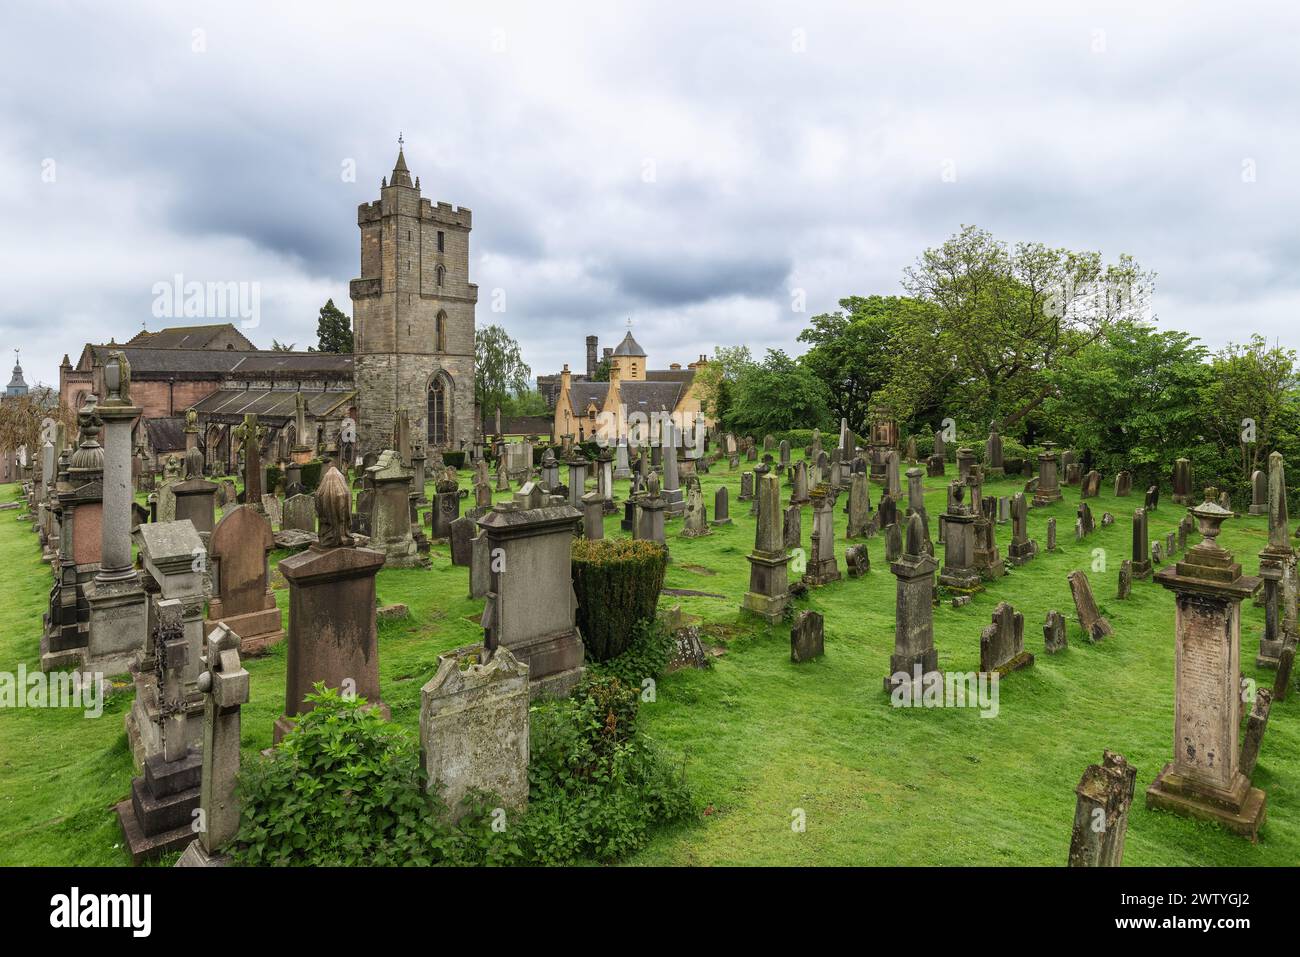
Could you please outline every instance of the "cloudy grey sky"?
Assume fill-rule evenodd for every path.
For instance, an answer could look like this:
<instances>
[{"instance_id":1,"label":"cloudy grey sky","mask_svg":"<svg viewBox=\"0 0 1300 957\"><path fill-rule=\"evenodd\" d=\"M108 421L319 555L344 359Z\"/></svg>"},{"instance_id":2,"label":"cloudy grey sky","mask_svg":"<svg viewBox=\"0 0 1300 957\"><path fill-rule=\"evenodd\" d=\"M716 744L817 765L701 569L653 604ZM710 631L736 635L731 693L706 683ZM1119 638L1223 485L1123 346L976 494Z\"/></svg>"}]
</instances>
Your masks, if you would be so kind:
<instances>
[{"instance_id":1,"label":"cloudy grey sky","mask_svg":"<svg viewBox=\"0 0 1300 957\"><path fill-rule=\"evenodd\" d=\"M719 344L791 347L805 320L848 294L897 293L903 268L968 222L1006 238L1132 255L1158 274L1153 306L1161 324L1189 330L1216 346L1258 331L1295 348L1300 269L1297 92L1300 88L1300 11L1267 4L689 3L650 3L171 4L7 3L0 35L0 262L0 347L21 347L29 380L55 381L62 353L168 323L151 317L155 284L180 274L188 281L259 283L262 316L253 341L313 343L317 308L330 296L349 313L348 280L358 275L357 203L373 200L395 157L398 130L425 196L474 210L471 271L480 288L479 325L498 321L520 340L535 374L582 362L588 332L613 345L630 317L654 364L689 360ZM794 290L806 291L807 313L792 309Z\"/></svg>"}]
</instances>

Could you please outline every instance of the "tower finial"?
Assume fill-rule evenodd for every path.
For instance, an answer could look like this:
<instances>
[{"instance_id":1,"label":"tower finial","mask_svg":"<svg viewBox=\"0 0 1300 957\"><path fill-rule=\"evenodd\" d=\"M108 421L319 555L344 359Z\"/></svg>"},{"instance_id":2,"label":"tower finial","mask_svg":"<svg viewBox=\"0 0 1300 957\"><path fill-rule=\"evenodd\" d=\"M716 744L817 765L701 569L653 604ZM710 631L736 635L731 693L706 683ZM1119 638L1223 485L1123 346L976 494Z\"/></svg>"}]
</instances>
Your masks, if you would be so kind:
<instances>
[{"instance_id":1,"label":"tower finial","mask_svg":"<svg viewBox=\"0 0 1300 957\"><path fill-rule=\"evenodd\" d=\"M399 131L398 144L399 142L399 152L403 148L404 144L404 140L403 135L401 131Z\"/></svg>"}]
</instances>

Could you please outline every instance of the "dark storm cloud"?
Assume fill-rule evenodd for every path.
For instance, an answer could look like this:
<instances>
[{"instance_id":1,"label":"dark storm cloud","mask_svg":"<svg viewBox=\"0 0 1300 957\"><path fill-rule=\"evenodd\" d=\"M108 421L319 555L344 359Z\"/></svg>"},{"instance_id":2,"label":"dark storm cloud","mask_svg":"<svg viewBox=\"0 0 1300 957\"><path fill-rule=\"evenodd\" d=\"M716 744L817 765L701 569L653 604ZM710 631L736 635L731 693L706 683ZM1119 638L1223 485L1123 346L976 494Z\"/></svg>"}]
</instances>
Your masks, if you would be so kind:
<instances>
[{"instance_id":1,"label":"dark storm cloud","mask_svg":"<svg viewBox=\"0 0 1300 957\"><path fill-rule=\"evenodd\" d=\"M56 379L58 359L91 338L128 337L149 321L153 283L173 276L261 283L265 310L255 341L312 342L317 308L329 296L343 306L358 265L357 204L377 199L380 178L391 172L399 129L425 197L474 209L471 274L480 287L479 324L500 323L519 338L536 373L580 361L586 333L612 345L630 319L655 362L685 361L721 342L792 348L804 321L848 294L895 293L904 266L969 222L1006 239L1132 255L1158 274L1155 309L1164 324L1190 330L1214 346L1255 329L1292 344L1300 296L1299 181L1291 172L1300 141L1288 97L1300 78L1292 49L1298 14L1243 5L1108 5L1049 13L1029 3L992 13L965 5L769 4L736 8L686 4L427 6L106 5L35 5L6 10L0 48L7 75L0 92L0 255L17 281L0 305L1 346L23 345L31 378ZM792 289L807 295L807 312L792 309Z\"/></svg>"}]
</instances>

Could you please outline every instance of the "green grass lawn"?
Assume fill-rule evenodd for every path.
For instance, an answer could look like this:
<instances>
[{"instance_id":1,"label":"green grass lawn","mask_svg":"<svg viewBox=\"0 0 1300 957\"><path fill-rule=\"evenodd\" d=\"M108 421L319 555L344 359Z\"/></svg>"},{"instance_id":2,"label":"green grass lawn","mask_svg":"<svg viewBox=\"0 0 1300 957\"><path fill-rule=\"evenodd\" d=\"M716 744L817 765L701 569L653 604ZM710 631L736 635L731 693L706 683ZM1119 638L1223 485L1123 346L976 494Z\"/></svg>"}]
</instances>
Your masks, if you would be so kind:
<instances>
[{"instance_id":1,"label":"green grass lawn","mask_svg":"<svg viewBox=\"0 0 1300 957\"><path fill-rule=\"evenodd\" d=\"M1058 549L1008 573L962 609L943 603L934 613L941 669L974 672L979 666L979 632L1003 599L1025 614L1026 645L1037 663L1002 680L998 716L984 719L976 709L894 709L881 689L893 645L895 580L883 559L883 536L870 539L871 573L814 590L796 606L818 610L826 617L826 656L796 667L789 660L788 626L763 627L739 613L755 529L746 504L735 501L740 479L723 461L702 479L707 504L721 482L731 487L733 525L696 540L680 539L681 520L667 524L672 557L665 585L726 597L663 597L661 607L680 604L721 651L711 669L669 674L641 710L649 735L681 762L706 812L698 824L659 833L631 864L1064 864L1080 774L1109 747L1138 767L1138 795L1130 815L1126 865L1293 865L1300 862L1300 737L1297 696L1275 705L1254 781L1268 794L1268 819L1257 845L1208 825L1144 809L1142 792L1172 755L1174 596L1151 582L1135 582L1130 600L1114 599L1119 563L1128 555L1131 514L1142 496L1090 500L1099 529L1082 544L1072 536L1077 487L1052 507L1029 511L1030 535L1045 547L1047 516L1058 519ZM132 769L122 724L130 703L129 687L95 720L59 710L0 709L0 864L126 864L112 805L128 793ZM383 570L378 578L379 603L405 602L411 617L379 624L381 685L395 722L417 731L420 687L433 675L438 653L479 639L482 601L468 599L468 570L451 566L447 546L434 544L432 570ZM0 511L0 670L38 667L40 620L51 579L28 525ZM244 756L269 746L273 721L284 708L284 647L249 663L253 696L243 713ZM1065 575L1076 567L1088 571L1095 594L1116 635L1095 646L1083 641ZM1268 535L1262 516L1230 520L1220 538L1252 574ZM1246 675L1270 687L1274 674L1253 667L1264 612L1246 604L1241 655ZM1070 623L1070 649L1053 657L1043 653L1042 623L1049 609L1059 609ZM1184 510L1165 500L1150 519L1152 540L1174 529ZM932 530L945 502L946 479L925 480ZM1020 479L986 484L985 494L1012 495ZM838 537L845 532L844 497L834 509ZM1105 550L1106 571L1092 572L1097 549ZM287 615L288 593L276 575L277 596ZM621 535L618 516L608 517L606 535ZM790 827L797 810L807 822L803 832ZM1113 527L1099 525L1106 509L1117 516ZM1010 525L997 532L1004 558ZM812 511L805 509L803 527L806 544ZM845 540L836 538L842 573ZM0 498L18 497L9 485Z\"/></svg>"}]
</instances>

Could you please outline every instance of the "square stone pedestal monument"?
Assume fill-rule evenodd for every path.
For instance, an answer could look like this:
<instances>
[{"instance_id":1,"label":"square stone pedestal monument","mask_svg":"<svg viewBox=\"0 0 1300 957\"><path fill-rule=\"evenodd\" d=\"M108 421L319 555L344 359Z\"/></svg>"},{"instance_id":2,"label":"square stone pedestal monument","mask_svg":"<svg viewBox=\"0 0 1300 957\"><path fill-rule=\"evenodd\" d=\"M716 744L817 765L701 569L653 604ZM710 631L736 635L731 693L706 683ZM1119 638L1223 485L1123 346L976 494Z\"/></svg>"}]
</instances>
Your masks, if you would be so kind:
<instances>
[{"instance_id":1,"label":"square stone pedestal monument","mask_svg":"<svg viewBox=\"0 0 1300 957\"><path fill-rule=\"evenodd\" d=\"M1255 840L1265 817L1266 796L1239 770L1239 738L1241 702L1240 669L1240 614L1242 601L1252 595L1261 583L1257 577L1243 576L1241 566L1216 540L1222 522L1233 514L1209 500L1192 510L1204 539L1180 561L1157 572L1154 581L1176 593L1174 760L1165 766L1147 790L1147 806L1220 823L1232 831Z\"/></svg>"},{"instance_id":2,"label":"square stone pedestal monument","mask_svg":"<svg viewBox=\"0 0 1300 957\"><path fill-rule=\"evenodd\" d=\"M496 504L477 520L491 559L491 580L482 619L486 649L506 648L528 668L531 698L566 695L582 677L585 649L575 621L576 600L572 585L571 546L581 512L567 504L547 499L538 487L528 482L512 502Z\"/></svg>"}]
</instances>

